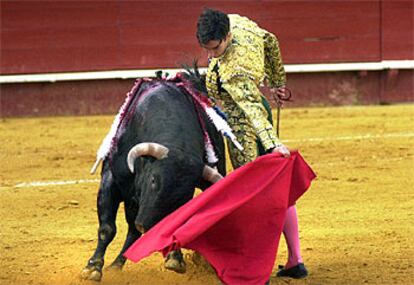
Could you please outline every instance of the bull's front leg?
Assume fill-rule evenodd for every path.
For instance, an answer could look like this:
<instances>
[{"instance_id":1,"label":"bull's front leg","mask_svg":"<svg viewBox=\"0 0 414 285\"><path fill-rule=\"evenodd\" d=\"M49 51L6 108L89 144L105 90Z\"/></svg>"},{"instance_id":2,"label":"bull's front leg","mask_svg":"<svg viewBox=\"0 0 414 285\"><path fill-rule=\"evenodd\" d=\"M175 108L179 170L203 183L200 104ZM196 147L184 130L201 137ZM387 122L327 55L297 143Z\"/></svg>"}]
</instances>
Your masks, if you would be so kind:
<instances>
[{"instance_id":1,"label":"bull's front leg","mask_svg":"<svg viewBox=\"0 0 414 285\"><path fill-rule=\"evenodd\" d=\"M107 168L102 174L100 187L97 200L98 217L99 221L98 238L98 243L95 252L88 262L86 266L81 273L81 278L91 280L100 281L102 277L102 270L104 263L104 257L107 247L112 241L116 234L116 218L117 212L120 202L120 196L119 191L117 191L111 171Z\"/></svg>"},{"instance_id":2,"label":"bull's front leg","mask_svg":"<svg viewBox=\"0 0 414 285\"><path fill-rule=\"evenodd\" d=\"M129 201L125 201L125 214L126 220L128 224L128 230L126 239L122 249L119 254L110 266L111 269L116 269L121 270L125 263L126 259L123 255L128 248L141 236L141 234L135 226L135 218L137 214L138 210L138 203L135 197Z\"/></svg>"}]
</instances>

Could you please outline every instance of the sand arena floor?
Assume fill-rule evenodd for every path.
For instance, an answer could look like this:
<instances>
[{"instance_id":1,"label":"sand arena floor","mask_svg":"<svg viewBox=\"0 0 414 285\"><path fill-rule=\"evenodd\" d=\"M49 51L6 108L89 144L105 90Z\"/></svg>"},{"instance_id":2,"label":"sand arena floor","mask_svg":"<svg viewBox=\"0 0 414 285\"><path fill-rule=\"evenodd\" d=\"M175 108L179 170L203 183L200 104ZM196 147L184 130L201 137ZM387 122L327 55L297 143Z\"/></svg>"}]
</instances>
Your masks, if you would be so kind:
<instances>
[{"instance_id":1,"label":"sand arena floor","mask_svg":"<svg viewBox=\"0 0 414 285\"><path fill-rule=\"evenodd\" d=\"M413 225L414 213L414 105L409 105L387 106L287 109L283 111L281 137L290 147L299 149L318 175L311 188L298 203L301 241L304 260L311 274L305 280L291 280L272 277L271 284L414 284L414 229ZM80 280L79 274L96 247L97 231L96 198L99 175L89 176L89 170L95 159L95 151L112 123L113 116L20 119L0 120L0 138L2 143L0 157L0 284L72 284L92 285L96 282ZM161 255L155 254L136 265L128 261L122 272L105 272L101 284L220 284L213 272L188 260L188 273L181 275L163 270ZM118 218L118 235L107 251L106 264L110 264L117 254L126 235L126 226L122 206ZM286 254L285 243L282 237L274 270L285 261Z\"/></svg>"}]
</instances>

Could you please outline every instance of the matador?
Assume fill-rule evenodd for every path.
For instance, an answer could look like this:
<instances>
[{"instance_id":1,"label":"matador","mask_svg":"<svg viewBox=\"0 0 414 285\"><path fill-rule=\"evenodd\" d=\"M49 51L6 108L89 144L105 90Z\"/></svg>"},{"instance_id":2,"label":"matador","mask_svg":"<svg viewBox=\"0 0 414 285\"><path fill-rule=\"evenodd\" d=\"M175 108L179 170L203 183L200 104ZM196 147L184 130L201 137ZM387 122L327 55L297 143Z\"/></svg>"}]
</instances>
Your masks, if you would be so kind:
<instances>
[{"instance_id":1,"label":"matador","mask_svg":"<svg viewBox=\"0 0 414 285\"><path fill-rule=\"evenodd\" d=\"M206 83L209 97L221 101L223 109L228 117L228 123L244 150L240 150L231 143L227 143L233 167L237 168L255 159L260 155L273 152L281 153L285 158L290 156L289 149L280 142L273 127L270 106L258 87L264 82L280 96L285 96L286 76L277 39L275 35L259 27L256 23L245 17L233 14L228 15L220 11L209 9L205 9L198 19L197 26L197 38L201 46L207 51L209 58L209 64L206 77ZM308 273L301 257L296 206L290 206L287 210L283 231L288 247L288 259L284 267L276 273L278 277L304 278Z\"/></svg>"},{"instance_id":2,"label":"matador","mask_svg":"<svg viewBox=\"0 0 414 285\"><path fill-rule=\"evenodd\" d=\"M283 65L278 42L276 36L262 29L254 22L245 17L234 14L229 14L231 36L230 43L223 54L218 57L210 57L206 80L208 95L215 99L220 100L228 118L228 122L239 141L243 147L243 151L238 150L233 144L229 143L230 156L234 169L253 160L259 155L282 145L274 132L269 105L259 89L260 85L265 79L269 87L283 87L286 83L286 77Z\"/></svg>"}]
</instances>

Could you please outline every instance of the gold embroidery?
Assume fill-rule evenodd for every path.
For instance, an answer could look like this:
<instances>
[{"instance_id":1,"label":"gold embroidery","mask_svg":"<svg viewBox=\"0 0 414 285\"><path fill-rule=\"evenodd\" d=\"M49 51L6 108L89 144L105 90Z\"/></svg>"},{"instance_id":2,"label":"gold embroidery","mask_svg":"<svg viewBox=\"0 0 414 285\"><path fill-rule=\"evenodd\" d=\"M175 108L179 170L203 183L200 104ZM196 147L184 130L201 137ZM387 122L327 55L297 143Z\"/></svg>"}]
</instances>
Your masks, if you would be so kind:
<instances>
[{"instance_id":1,"label":"gold embroidery","mask_svg":"<svg viewBox=\"0 0 414 285\"><path fill-rule=\"evenodd\" d=\"M271 87L285 85L286 79L278 43L275 36L262 29L255 23L247 18L236 15L229 15L233 38L230 45L222 56L210 60L207 72L206 83L209 96L222 101L230 125L239 141L245 149L240 153L230 142L229 149L234 167L238 167L256 158L258 154L257 138L259 138L265 150L275 147L279 142L272 125L267 119L267 113L262 103L262 95L258 87L266 76Z\"/></svg>"}]
</instances>

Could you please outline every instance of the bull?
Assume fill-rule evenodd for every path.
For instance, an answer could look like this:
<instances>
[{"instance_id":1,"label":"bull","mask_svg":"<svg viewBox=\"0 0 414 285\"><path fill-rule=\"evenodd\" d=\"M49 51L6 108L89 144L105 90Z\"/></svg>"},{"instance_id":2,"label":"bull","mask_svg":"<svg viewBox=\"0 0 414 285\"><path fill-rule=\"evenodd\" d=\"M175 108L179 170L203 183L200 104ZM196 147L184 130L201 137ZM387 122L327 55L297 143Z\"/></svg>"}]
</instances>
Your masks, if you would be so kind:
<instances>
[{"instance_id":1,"label":"bull","mask_svg":"<svg viewBox=\"0 0 414 285\"><path fill-rule=\"evenodd\" d=\"M192 90L200 96L206 96L206 91L201 77L196 68L193 72L189 70L174 80L144 80L134 92L133 97L123 111L123 115L112 141L111 149L103 160L101 171L101 180L97 200L97 206L99 223L97 247L81 274L81 278L99 281L102 277L105 251L115 236L117 231L115 222L119 205L123 201L128 229L126 239L120 252L109 268L122 269L127 259L122 255L142 234L168 215L193 198L195 188L205 189L225 174L225 155L223 139L204 111L196 103L188 90ZM185 264L180 251L170 252L166 259L165 268L185 273ZM213 168L206 159L206 132L214 148L217 160Z\"/></svg>"}]
</instances>

